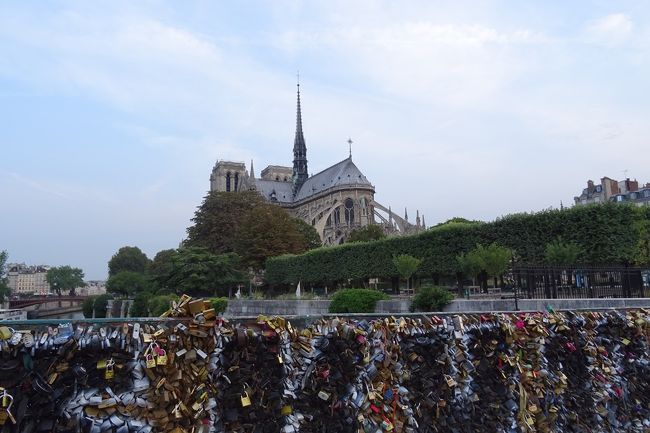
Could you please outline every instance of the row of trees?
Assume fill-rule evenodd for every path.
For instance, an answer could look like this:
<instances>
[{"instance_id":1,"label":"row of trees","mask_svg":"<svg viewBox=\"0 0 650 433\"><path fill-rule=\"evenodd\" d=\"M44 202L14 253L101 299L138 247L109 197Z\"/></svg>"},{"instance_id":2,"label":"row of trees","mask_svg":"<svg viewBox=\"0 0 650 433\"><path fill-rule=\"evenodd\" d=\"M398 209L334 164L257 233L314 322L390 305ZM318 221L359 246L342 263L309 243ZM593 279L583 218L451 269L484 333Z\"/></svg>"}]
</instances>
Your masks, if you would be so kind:
<instances>
[{"instance_id":1,"label":"row of trees","mask_svg":"<svg viewBox=\"0 0 650 433\"><path fill-rule=\"evenodd\" d=\"M609 203L595 206L579 206L562 210L548 210L536 213L509 215L488 223L456 219L432 228L421 234L373 241L348 243L335 247L318 249L299 255L288 255L271 258L266 263L266 279L273 284L294 284L298 281L331 285L338 282L379 277L395 277L400 274L393 260L396 255L408 254L421 260L416 275L455 278L457 273L467 271L470 275L472 256L466 257L480 244L482 254L493 253L502 257L514 255L516 262L522 264L590 264L594 265L629 264L650 265L650 208ZM497 246L507 249L510 253L502 253ZM486 267L491 265L490 259L484 259Z\"/></svg>"}]
</instances>

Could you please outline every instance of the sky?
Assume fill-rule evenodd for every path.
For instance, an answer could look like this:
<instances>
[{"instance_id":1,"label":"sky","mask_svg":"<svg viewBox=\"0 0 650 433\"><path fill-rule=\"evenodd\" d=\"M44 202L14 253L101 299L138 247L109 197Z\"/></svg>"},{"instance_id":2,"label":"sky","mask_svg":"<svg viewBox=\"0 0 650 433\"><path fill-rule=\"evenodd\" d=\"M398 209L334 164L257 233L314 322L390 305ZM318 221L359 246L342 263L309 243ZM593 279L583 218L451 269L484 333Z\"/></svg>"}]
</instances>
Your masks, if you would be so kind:
<instances>
[{"instance_id":1,"label":"sky","mask_svg":"<svg viewBox=\"0 0 650 433\"><path fill-rule=\"evenodd\" d=\"M530 212L570 205L589 179L630 177L650 183L650 79L650 4L646 1L405 1L171 1L25 1L0 3L0 250L8 250L10 262L82 267L88 279L106 279L108 259L123 245L139 246L150 258L159 250L178 247L194 212L209 189L209 175L216 159L254 162L257 174L268 164L291 165L295 121L296 72L300 71L303 122L310 173L315 173L347 157L350 136L354 161L376 188L376 200L413 219L417 208L430 226L456 216L487 221L515 212Z\"/></svg>"}]
</instances>

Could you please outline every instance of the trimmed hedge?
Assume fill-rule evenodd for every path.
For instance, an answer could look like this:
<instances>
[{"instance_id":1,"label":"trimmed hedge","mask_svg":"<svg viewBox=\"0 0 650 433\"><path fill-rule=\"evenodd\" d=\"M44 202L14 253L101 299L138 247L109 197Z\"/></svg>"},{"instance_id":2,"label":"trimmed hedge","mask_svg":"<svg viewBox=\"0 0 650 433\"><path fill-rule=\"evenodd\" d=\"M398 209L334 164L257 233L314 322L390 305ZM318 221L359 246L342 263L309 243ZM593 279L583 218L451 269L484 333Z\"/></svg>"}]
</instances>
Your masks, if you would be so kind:
<instances>
[{"instance_id":1,"label":"trimmed hedge","mask_svg":"<svg viewBox=\"0 0 650 433\"><path fill-rule=\"evenodd\" d=\"M369 289L343 289L335 293L329 306L329 313L372 313L374 312L377 301L382 300L389 299L388 295L380 291Z\"/></svg>"},{"instance_id":2,"label":"trimmed hedge","mask_svg":"<svg viewBox=\"0 0 650 433\"><path fill-rule=\"evenodd\" d=\"M393 265L393 255L408 254L424 259L415 275L455 275L458 269L456 258L460 253L467 253L479 243L486 245L496 242L513 250L521 263L539 264L544 262L546 245L560 236L566 241L578 244L582 251L580 262L587 264L615 264L632 263L639 237L639 226L650 219L650 207L641 208L630 205L609 203L600 205L578 206L562 210L548 210L532 214L525 213L509 215L488 223L475 223L453 222L432 228L421 234L361 243L350 243L332 247L319 248L300 255L286 255L268 259L266 263L266 279L270 284L329 283L351 279L398 276L398 272Z\"/></svg>"}]
</instances>

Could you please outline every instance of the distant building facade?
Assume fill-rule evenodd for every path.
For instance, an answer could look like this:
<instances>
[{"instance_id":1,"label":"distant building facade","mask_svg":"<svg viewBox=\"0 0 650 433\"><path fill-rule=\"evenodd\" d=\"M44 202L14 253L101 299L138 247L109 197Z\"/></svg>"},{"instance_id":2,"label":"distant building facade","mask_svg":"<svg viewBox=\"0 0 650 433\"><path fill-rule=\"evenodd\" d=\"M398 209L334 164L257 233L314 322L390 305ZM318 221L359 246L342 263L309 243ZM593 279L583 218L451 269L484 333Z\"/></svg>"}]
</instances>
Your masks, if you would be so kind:
<instances>
[{"instance_id":1,"label":"distant building facade","mask_svg":"<svg viewBox=\"0 0 650 433\"><path fill-rule=\"evenodd\" d=\"M86 281L86 286L75 289L75 293L80 296L91 296L98 295L106 293L106 281L102 280L93 280L89 281Z\"/></svg>"},{"instance_id":2,"label":"distant building facade","mask_svg":"<svg viewBox=\"0 0 650 433\"><path fill-rule=\"evenodd\" d=\"M417 212L415 224L409 222L406 210L403 218L393 213L390 207L386 208L375 201L375 188L352 160L351 150L349 157L314 175L308 175L307 150L303 132L300 92L298 84L296 126L293 149L293 166L270 165L263 169L259 178L255 176L252 160L249 172L243 162L217 161L210 176L210 191L232 192L249 190L256 191L268 201L284 208L291 214L312 225L319 234L324 245L333 245L341 243L347 238L352 230L371 224L381 224L387 233L398 234L408 234L420 232L425 228L424 217Z\"/></svg>"},{"instance_id":3,"label":"distant building facade","mask_svg":"<svg viewBox=\"0 0 650 433\"><path fill-rule=\"evenodd\" d=\"M598 185L591 180L587 181L587 187L583 189L581 195L573 198L576 205L583 205L595 203L615 202L620 203L632 203L639 206L650 205L650 183L640 186L638 181L627 179L620 181L607 177L603 177Z\"/></svg>"},{"instance_id":4,"label":"distant building facade","mask_svg":"<svg viewBox=\"0 0 650 433\"><path fill-rule=\"evenodd\" d=\"M7 271L8 285L12 294L35 294L44 295L49 292L49 285L46 280L46 277L49 267L44 265L34 266L28 266L23 263L18 264L14 263L7 266L8 272Z\"/></svg>"}]
</instances>

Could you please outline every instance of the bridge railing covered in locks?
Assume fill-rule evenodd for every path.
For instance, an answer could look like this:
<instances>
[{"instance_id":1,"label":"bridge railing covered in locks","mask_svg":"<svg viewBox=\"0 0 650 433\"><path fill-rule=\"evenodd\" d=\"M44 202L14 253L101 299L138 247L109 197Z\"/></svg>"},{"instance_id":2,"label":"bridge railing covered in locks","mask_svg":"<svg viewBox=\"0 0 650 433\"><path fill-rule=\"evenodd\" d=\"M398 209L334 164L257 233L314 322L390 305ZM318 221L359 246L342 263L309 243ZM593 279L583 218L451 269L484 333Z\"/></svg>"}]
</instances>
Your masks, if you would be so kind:
<instances>
[{"instance_id":1,"label":"bridge railing covered in locks","mask_svg":"<svg viewBox=\"0 0 650 433\"><path fill-rule=\"evenodd\" d=\"M0 361L0 422L3 432L164 432L168 433L233 432L587 432L599 431L646 432L650 429L650 360L648 353L650 334L650 314L645 310L580 313L548 313L505 315L472 315L364 320L342 319L319 320L299 330L283 317L259 317L255 323L241 326L216 317L203 301L186 297L167 315L174 320L144 323L66 325L29 331L0 327L2 354Z\"/></svg>"}]
</instances>

